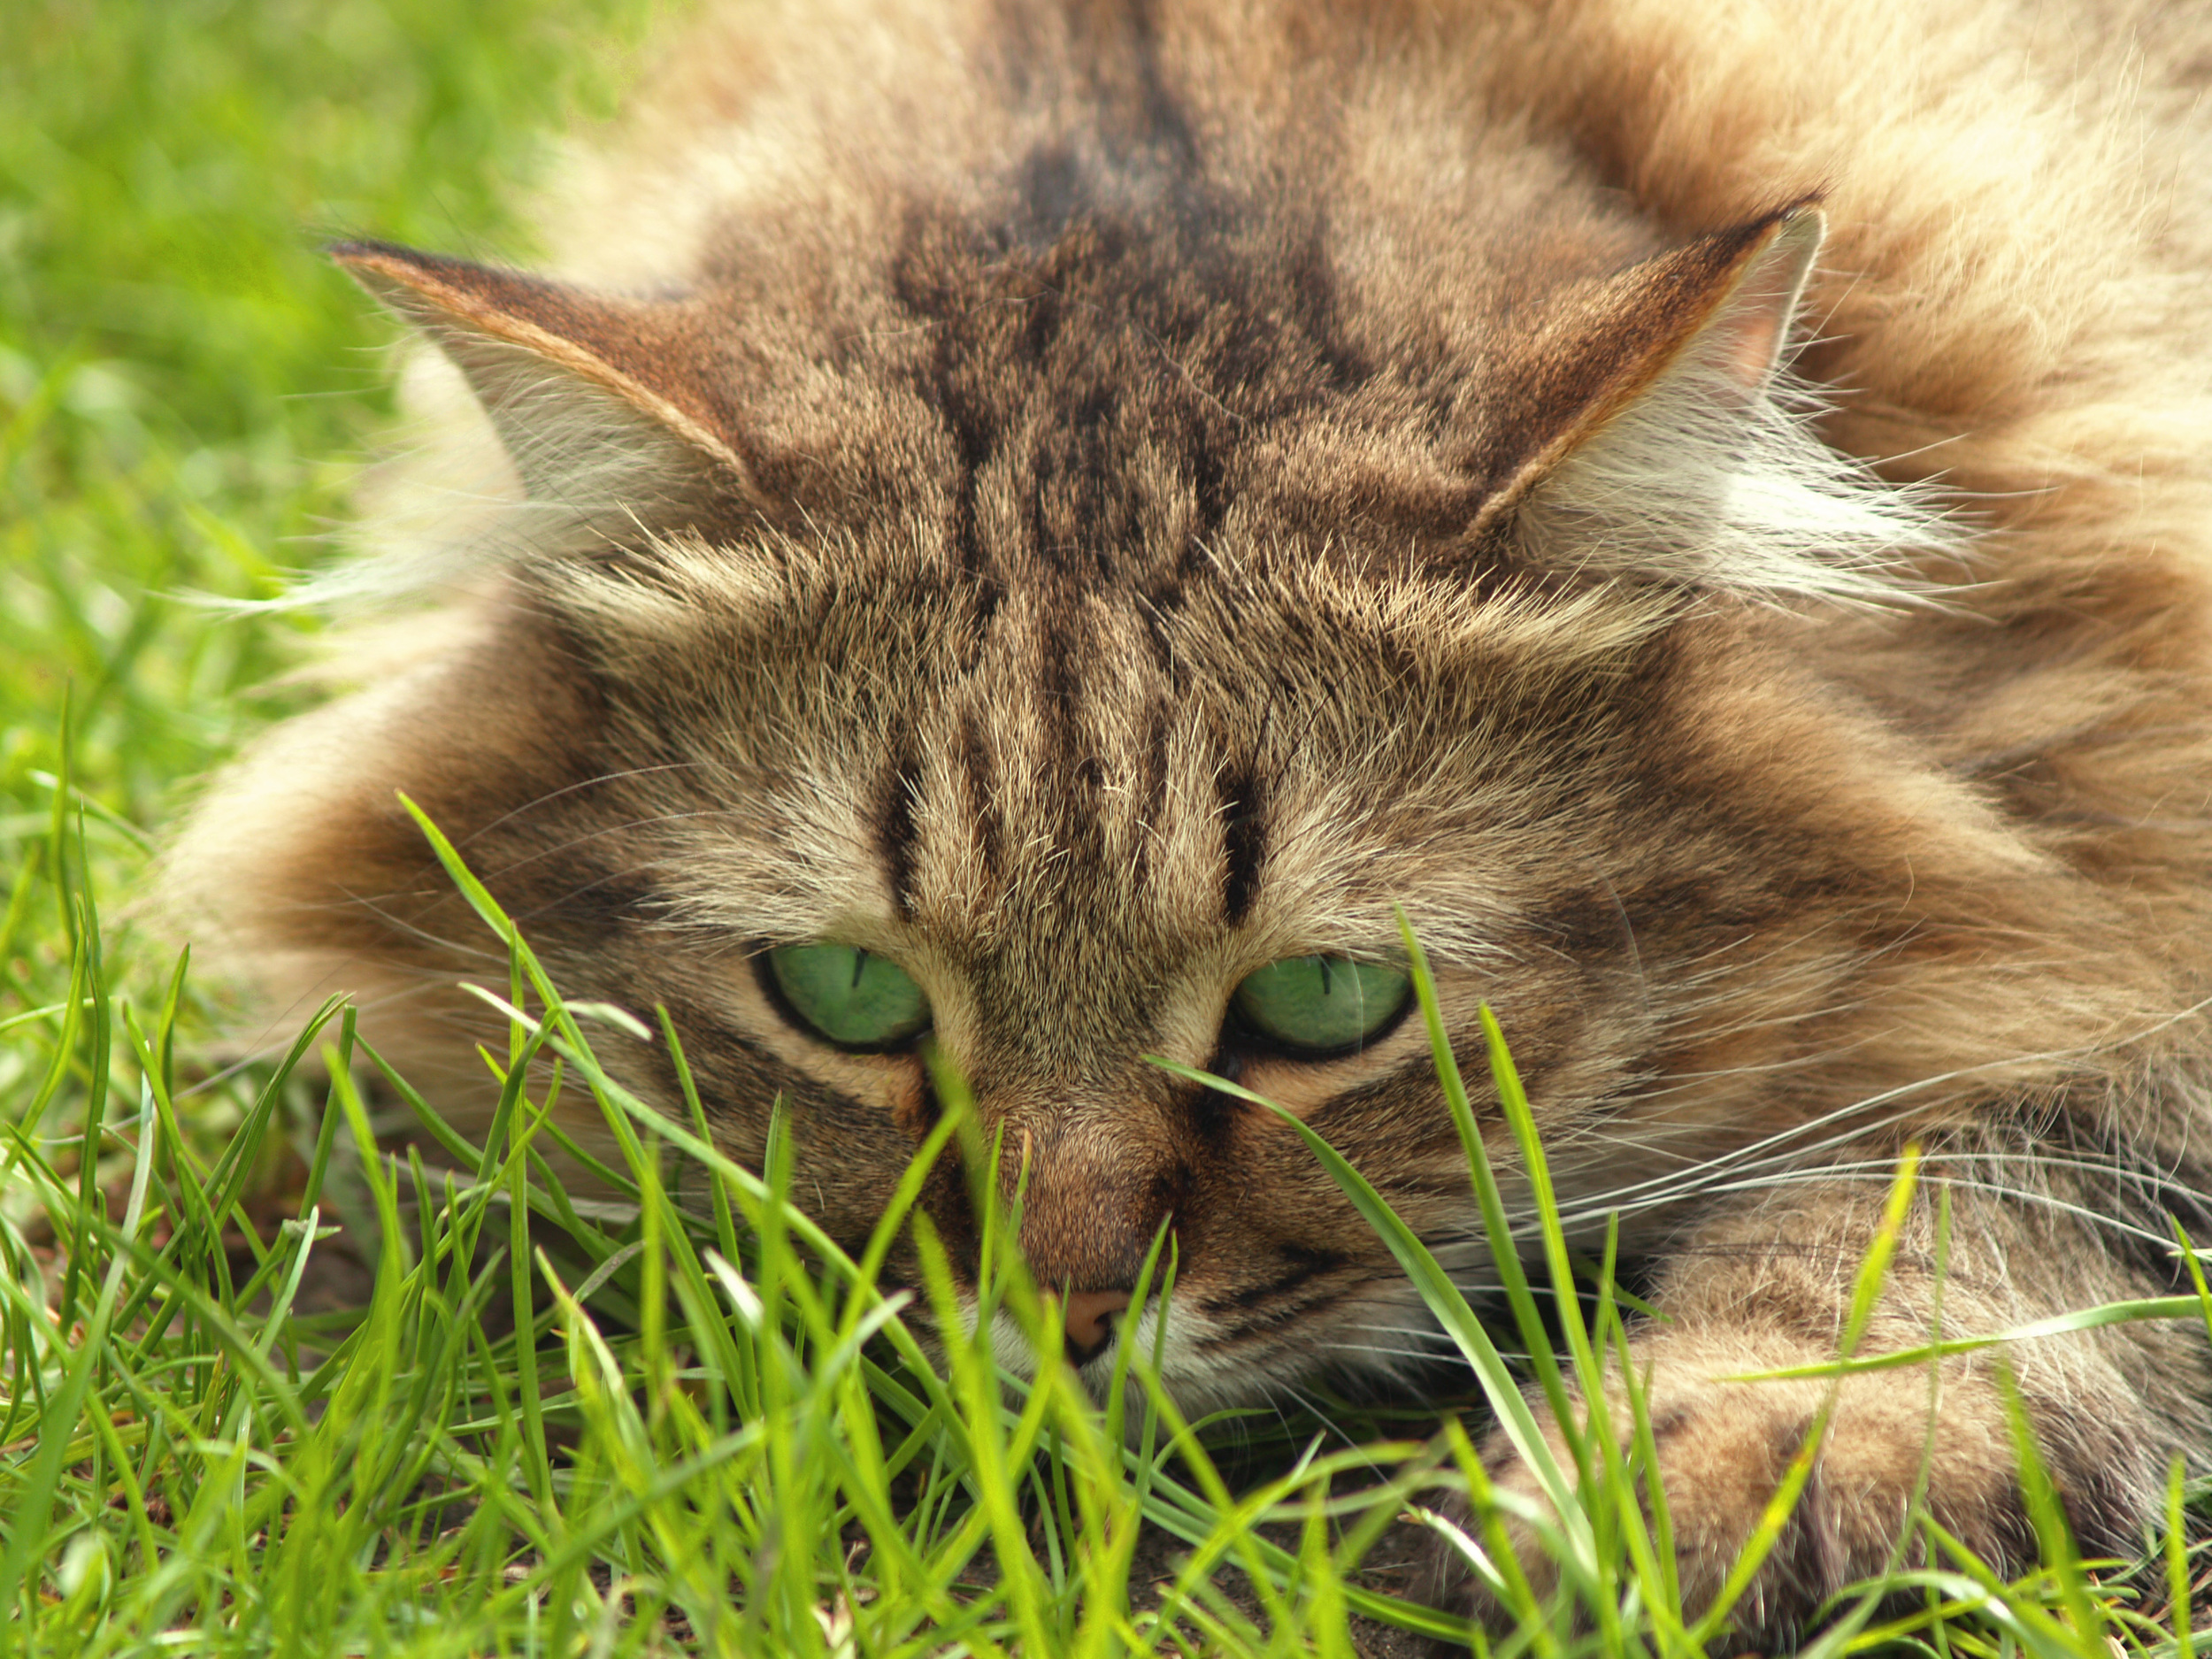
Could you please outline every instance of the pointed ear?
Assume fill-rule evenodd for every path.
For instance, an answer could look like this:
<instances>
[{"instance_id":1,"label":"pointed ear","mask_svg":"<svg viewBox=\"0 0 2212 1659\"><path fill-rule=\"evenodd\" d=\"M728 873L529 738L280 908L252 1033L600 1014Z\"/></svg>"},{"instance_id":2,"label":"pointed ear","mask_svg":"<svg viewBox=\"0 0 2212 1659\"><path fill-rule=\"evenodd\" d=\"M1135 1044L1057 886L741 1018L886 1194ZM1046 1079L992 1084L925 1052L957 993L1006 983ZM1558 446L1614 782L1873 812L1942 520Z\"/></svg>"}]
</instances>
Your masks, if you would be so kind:
<instances>
[{"instance_id":1,"label":"pointed ear","mask_svg":"<svg viewBox=\"0 0 2212 1659\"><path fill-rule=\"evenodd\" d=\"M1671 369L1696 367L1701 390L1725 406L1743 407L1763 395L1776 369L1824 228L1819 211L1804 205L1706 237L1602 280L1557 294L1523 347L1514 419L1505 428L1518 442L1488 460L1497 487L1482 511L1485 524L1518 509L1525 496L1616 417L1658 388Z\"/></svg>"},{"instance_id":2,"label":"pointed ear","mask_svg":"<svg viewBox=\"0 0 2212 1659\"><path fill-rule=\"evenodd\" d=\"M1698 347L1708 358L1721 385L1739 387L1747 401L1765 392L1779 365L1825 233L1824 218L1816 207L1801 206L1786 212L1752 240L1749 247L1731 266L1733 281L1713 311Z\"/></svg>"},{"instance_id":3,"label":"pointed ear","mask_svg":"<svg viewBox=\"0 0 2212 1659\"><path fill-rule=\"evenodd\" d=\"M1531 352L1540 436L1481 510L1477 530L1499 528L1509 515L1526 550L1554 567L1729 590L1761 599L1893 600L1903 591L1894 574L1901 549L1947 546L1955 540L1916 495L1882 482L1857 461L1824 445L1802 420L1811 401L1781 367L1824 227L1818 210L1804 204L1686 245L1570 296L1536 336Z\"/></svg>"},{"instance_id":4,"label":"pointed ear","mask_svg":"<svg viewBox=\"0 0 2212 1659\"><path fill-rule=\"evenodd\" d=\"M695 308L683 301L649 301L599 295L527 275L370 242L334 244L330 254L371 292L427 334L460 370L494 424L534 500L631 509L716 488L754 497L751 478L735 441L734 409L713 372L718 357Z\"/></svg>"}]
</instances>

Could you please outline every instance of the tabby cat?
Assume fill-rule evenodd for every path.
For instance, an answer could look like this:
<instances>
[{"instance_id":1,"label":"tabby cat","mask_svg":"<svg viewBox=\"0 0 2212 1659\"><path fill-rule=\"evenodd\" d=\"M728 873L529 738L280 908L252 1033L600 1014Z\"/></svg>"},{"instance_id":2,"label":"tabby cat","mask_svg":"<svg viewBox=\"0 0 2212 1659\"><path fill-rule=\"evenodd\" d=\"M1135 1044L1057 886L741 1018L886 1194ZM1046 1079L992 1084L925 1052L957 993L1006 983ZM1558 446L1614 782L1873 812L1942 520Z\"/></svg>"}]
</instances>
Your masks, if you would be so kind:
<instances>
[{"instance_id":1,"label":"tabby cat","mask_svg":"<svg viewBox=\"0 0 2212 1659\"><path fill-rule=\"evenodd\" d=\"M394 797L422 803L577 995L673 1016L722 1146L751 1161L782 1098L810 1209L841 1238L863 1237L938 1111L924 1055L947 1056L1028 1170L1021 1244L1069 1308L1071 1359L1105 1375L1138 1263L1164 1222L1181 1263L1165 1371L1192 1409L1263 1399L1315 1378L1418 1384L1439 1341L1417 1295L1283 1121L1146 1063L1163 1055L1279 1101L1347 1154L1471 1287L1493 1279L1393 918L1401 906L1436 964L1444 1017L1475 1074L1486 1002L1515 1046L1578 1236L1617 1224L1660 1313L1638 1335L1687 1594L1709 1599L1822 1401L1824 1384L1721 1380L1827 1359L1901 1147L1924 1145L1926 1171L1865 1351L1976 1333L2183 1282L2171 1217L2206 1235L2212 946L2212 283L2200 123L2212 31L2193 9L1911 0L797 0L712 12L547 211L552 278L358 241L334 256L431 342L409 372L429 435L380 492L377 557L316 580L309 595L398 617L337 659L347 695L277 729L205 794L169 856L171 902L283 1008L349 991L370 1038L458 1110L480 1100L488 1016L453 986L505 968ZM1996 1363L1985 1353L1842 1386L1810 1490L1740 1615L1752 1636L1783 1640L1826 1592L1884 1563L1924 1468L1926 1509L2006 1572L2032 1563ZM2180 1325L2133 1325L2018 1346L2009 1361L2072 1523L2091 1552L2131 1553L2175 1455L2207 1446L2208 1354ZM646 1096L677 1104L663 1047L609 1039L610 1066ZM945 1169L925 1201L949 1237L970 1236L963 1183ZM1528 1196L1492 1102L1478 1102L1514 1196Z\"/></svg>"}]
</instances>

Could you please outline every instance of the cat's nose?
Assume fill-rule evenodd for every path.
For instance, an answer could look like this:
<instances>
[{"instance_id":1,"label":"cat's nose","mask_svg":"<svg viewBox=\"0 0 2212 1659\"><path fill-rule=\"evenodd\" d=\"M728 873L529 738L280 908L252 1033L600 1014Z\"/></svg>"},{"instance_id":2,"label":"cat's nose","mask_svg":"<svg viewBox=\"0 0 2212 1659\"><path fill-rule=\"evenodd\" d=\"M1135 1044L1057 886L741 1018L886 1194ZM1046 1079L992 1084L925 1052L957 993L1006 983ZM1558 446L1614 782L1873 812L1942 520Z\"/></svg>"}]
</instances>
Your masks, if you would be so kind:
<instances>
[{"instance_id":1,"label":"cat's nose","mask_svg":"<svg viewBox=\"0 0 2212 1659\"><path fill-rule=\"evenodd\" d=\"M1130 1295L1125 1291L1070 1291L1061 1296L1064 1310L1064 1340L1069 1363L1079 1367L1097 1356L1111 1340L1113 1317L1129 1306Z\"/></svg>"}]
</instances>

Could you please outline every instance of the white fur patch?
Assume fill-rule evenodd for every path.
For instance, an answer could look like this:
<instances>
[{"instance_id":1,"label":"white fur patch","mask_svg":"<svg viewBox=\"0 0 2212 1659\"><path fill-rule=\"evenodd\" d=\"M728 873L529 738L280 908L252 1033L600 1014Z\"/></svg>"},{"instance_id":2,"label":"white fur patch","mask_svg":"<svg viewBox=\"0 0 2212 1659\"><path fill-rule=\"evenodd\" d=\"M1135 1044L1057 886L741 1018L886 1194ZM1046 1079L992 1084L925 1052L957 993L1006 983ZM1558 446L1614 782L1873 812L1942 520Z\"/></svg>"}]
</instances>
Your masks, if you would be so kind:
<instances>
[{"instance_id":1,"label":"white fur patch","mask_svg":"<svg viewBox=\"0 0 2212 1659\"><path fill-rule=\"evenodd\" d=\"M681 438L625 400L519 348L496 342L472 342L478 395L446 355L419 348L408 363L403 392L415 442L369 475L355 557L302 577L281 598L240 609L371 609L466 583L489 569L596 555L641 543L672 504L696 495L705 462ZM380 488L380 471L392 474L394 488Z\"/></svg>"},{"instance_id":2,"label":"white fur patch","mask_svg":"<svg viewBox=\"0 0 2212 1659\"><path fill-rule=\"evenodd\" d=\"M1643 577L1781 603L1809 600L1864 604L1917 598L1907 560L1931 554L1961 556L1967 534L1938 511L1925 488L1893 485L1821 441L1814 425L1828 404L1820 390L1784 373L1747 397L1737 373L1720 358L1732 346L1709 330L1662 373L1647 391L1578 448L1538 486L1520 512L1521 533L1533 557L1554 568Z\"/></svg>"}]
</instances>

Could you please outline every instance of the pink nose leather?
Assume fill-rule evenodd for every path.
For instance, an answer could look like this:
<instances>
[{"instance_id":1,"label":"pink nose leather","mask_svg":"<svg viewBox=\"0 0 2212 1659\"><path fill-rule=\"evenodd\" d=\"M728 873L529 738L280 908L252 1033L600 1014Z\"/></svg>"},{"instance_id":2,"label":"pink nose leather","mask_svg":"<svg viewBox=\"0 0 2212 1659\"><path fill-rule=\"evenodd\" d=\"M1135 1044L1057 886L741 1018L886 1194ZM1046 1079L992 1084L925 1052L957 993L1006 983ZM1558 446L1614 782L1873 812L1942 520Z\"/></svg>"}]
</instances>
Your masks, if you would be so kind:
<instances>
[{"instance_id":1,"label":"pink nose leather","mask_svg":"<svg viewBox=\"0 0 2212 1659\"><path fill-rule=\"evenodd\" d=\"M1129 1294L1120 1291L1083 1291L1066 1293L1063 1298L1065 1314L1064 1336L1071 1356L1079 1363L1102 1348L1111 1333L1110 1317L1129 1307Z\"/></svg>"}]
</instances>

